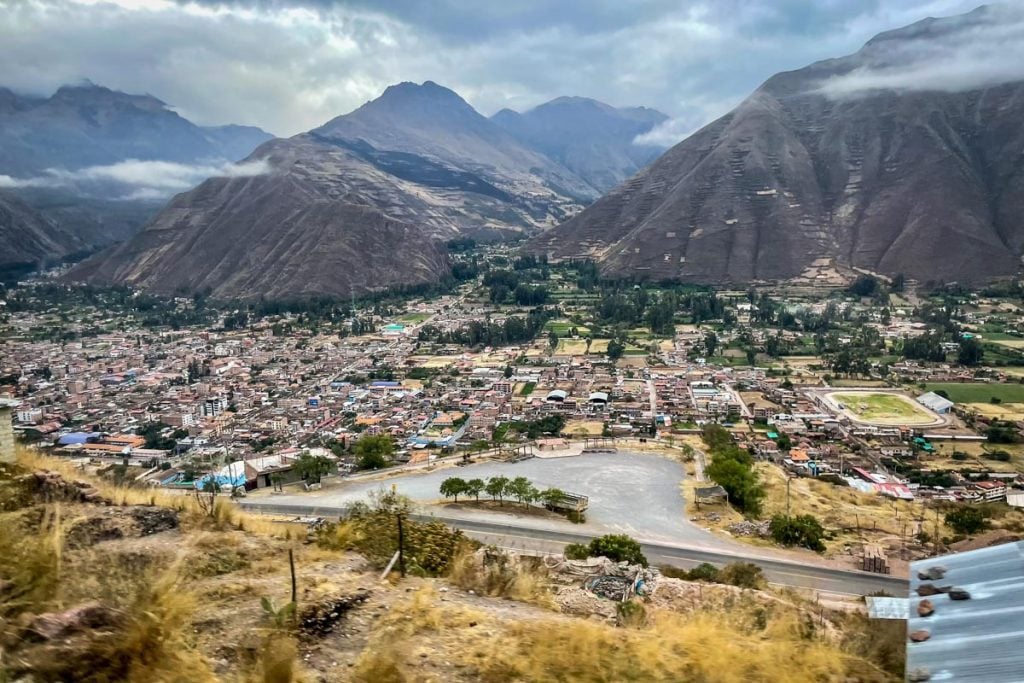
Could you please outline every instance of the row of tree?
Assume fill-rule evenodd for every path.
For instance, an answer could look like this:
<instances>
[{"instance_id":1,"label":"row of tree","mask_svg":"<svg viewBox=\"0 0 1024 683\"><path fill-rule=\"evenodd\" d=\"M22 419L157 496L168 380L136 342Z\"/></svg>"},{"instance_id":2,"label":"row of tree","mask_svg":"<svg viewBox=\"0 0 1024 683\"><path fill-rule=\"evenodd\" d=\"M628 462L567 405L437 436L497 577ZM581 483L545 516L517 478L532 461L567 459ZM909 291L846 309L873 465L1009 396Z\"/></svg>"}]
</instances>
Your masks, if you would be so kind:
<instances>
[{"instance_id":1,"label":"row of tree","mask_svg":"<svg viewBox=\"0 0 1024 683\"><path fill-rule=\"evenodd\" d=\"M554 506L566 496L562 490L556 488L538 489L525 477L510 478L503 476L494 476L485 480L478 478L467 480L457 477L446 478L440 485L440 493L447 498L453 498L456 503L460 495L473 496L478 502L482 493L503 504L506 498L513 498L525 506L538 502L546 506Z\"/></svg>"}]
</instances>

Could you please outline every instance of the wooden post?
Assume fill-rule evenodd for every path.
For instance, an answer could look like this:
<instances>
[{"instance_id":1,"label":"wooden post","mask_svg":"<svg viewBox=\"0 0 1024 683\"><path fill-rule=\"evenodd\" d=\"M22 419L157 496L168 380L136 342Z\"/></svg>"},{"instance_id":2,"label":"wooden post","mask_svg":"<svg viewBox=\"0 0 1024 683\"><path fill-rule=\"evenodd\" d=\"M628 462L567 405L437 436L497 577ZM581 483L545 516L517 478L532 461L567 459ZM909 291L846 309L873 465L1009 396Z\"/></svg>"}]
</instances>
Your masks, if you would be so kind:
<instances>
[{"instance_id":1,"label":"wooden post","mask_svg":"<svg viewBox=\"0 0 1024 683\"><path fill-rule=\"evenodd\" d=\"M397 517L398 529L398 561L400 574L402 578L406 578L406 570L404 558L404 543L403 522L401 513L399 513Z\"/></svg>"},{"instance_id":2,"label":"wooden post","mask_svg":"<svg viewBox=\"0 0 1024 683\"><path fill-rule=\"evenodd\" d=\"M297 605L297 584L293 550L289 547L289 561L291 580L291 602Z\"/></svg>"}]
</instances>

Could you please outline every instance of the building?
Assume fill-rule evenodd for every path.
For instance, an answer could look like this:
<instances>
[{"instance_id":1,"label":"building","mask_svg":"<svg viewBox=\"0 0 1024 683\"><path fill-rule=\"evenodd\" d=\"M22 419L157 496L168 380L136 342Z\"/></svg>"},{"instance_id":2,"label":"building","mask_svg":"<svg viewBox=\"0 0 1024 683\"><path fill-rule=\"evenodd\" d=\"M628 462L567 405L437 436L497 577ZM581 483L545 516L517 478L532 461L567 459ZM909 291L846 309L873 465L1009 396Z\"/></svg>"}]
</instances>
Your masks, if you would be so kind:
<instances>
[{"instance_id":1,"label":"building","mask_svg":"<svg viewBox=\"0 0 1024 683\"><path fill-rule=\"evenodd\" d=\"M15 462L15 457L14 440L12 418L13 409L20 403L15 401L4 399L0 399L0 462Z\"/></svg>"},{"instance_id":2,"label":"building","mask_svg":"<svg viewBox=\"0 0 1024 683\"><path fill-rule=\"evenodd\" d=\"M936 413L941 415L948 414L955 404L951 401L933 392L928 392L917 397L917 401L922 405Z\"/></svg>"}]
</instances>

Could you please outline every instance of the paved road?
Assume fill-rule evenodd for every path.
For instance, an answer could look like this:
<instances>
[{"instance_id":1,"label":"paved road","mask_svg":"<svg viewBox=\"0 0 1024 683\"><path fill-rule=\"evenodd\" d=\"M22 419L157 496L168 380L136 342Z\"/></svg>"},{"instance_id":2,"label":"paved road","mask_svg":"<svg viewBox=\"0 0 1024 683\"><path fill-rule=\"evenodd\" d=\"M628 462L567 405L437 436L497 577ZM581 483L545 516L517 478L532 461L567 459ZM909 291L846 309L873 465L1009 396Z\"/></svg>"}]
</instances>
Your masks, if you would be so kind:
<instances>
[{"instance_id":1,"label":"paved road","mask_svg":"<svg viewBox=\"0 0 1024 683\"><path fill-rule=\"evenodd\" d=\"M752 562L762 567L770 583L833 593L861 595L882 591L895 595L906 595L907 581L876 574L824 567L756 556L656 543L642 543L644 553L652 563L691 568L704 561L719 565L741 560ZM465 531L467 535L482 542L520 551L539 553L560 553L567 543L587 543L593 536L585 533L516 526L502 522L490 522L437 515L414 515L415 519L426 520L437 519ZM276 505L274 501L244 501L241 506L250 511L271 514L306 516L341 516L346 508L310 505Z\"/></svg>"},{"instance_id":2,"label":"paved road","mask_svg":"<svg viewBox=\"0 0 1024 683\"><path fill-rule=\"evenodd\" d=\"M642 542L643 551L652 564L667 564L688 569L704 562L720 565L736 561L749 561L761 566L770 582L783 585L812 589L825 592L861 595L882 591L899 596L907 594L907 580L859 572L835 569L774 559L742 552L725 552L653 542ZM517 526L513 521L490 522L438 515L413 515L415 519L426 521L436 519L463 530L470 536L487 543L526 552L559 553L567 543L586 543L592 538L592 534ZM250 500L240 503L243 508L256 512L271 514L305 516L341 516L346 508L308 504L279 504L276 500Z\"/></svg>"}]
</instances>

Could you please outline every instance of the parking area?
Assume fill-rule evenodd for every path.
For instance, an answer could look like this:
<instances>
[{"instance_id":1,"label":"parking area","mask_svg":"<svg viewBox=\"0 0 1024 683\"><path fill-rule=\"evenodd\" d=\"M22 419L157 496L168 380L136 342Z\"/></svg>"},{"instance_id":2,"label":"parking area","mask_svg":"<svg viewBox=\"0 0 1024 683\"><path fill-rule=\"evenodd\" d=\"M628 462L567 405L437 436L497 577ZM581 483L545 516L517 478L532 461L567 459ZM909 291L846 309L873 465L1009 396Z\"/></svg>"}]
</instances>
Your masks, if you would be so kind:
<instances>
[{"instance_id":1,"label":"parking area","mask_svg":"<svg viewBox=\"0 0 1024 683\"><path fill-rule=\"evenodd\" d=\"M483 478L502 475L510 478L524 476L539 488L555 487L570 492L588 496L590 500L586 524L579 525L558 519L523 517L517 519L517 524L531 527L607 533L625 533L653 541L721 546L723 540L697 527L685 518L681 484L686 472L680 462L659 455L622 451L615 453L595 453L566 458L546 459L535 458L516 463L489 462L359 482L346 482L319 492L276 496L264 499L267 504L343 506L365 498L374 489L394 487L398 492L422 503L434 503L442 499L439 490L440 483L448 477ZM457 516L494 520L501 513L460 508ZM509 513L515 513L511 503Z\"/></svg>"}]
</instances>

